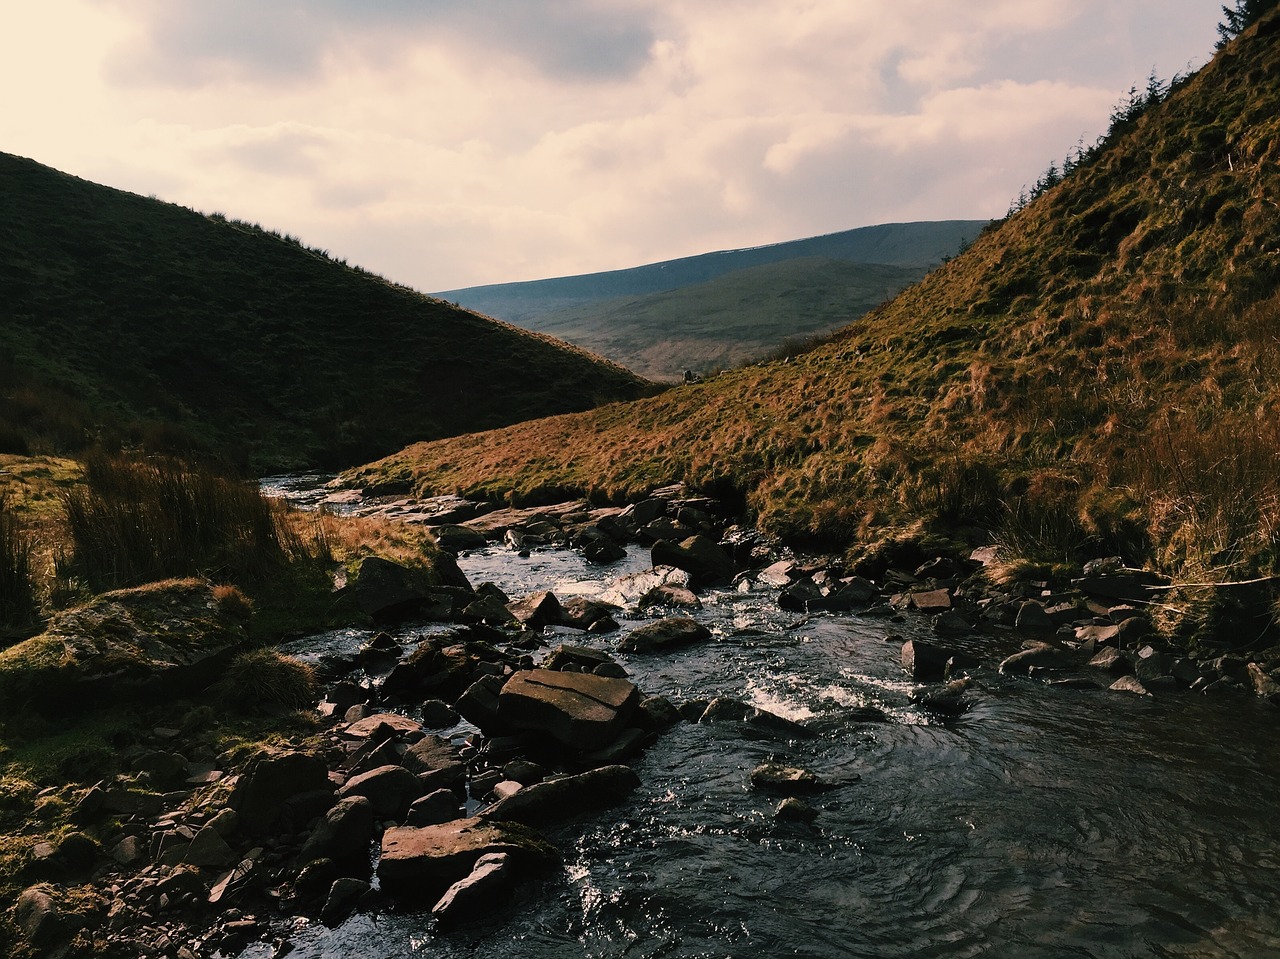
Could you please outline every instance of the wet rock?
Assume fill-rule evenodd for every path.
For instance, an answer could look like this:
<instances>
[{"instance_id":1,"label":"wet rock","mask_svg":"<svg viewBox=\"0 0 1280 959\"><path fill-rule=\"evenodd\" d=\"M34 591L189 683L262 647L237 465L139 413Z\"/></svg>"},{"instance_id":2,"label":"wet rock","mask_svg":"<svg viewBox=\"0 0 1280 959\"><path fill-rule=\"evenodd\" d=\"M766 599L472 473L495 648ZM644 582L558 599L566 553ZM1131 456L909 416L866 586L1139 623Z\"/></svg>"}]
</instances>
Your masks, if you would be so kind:
<instances>
[{"instance_id":1,"label":"wet rock","mask_svg":"<svg viewBox=\"0 0 1280 959\"><path fill-rule=\"evenodd\" d=\"M1116 676L1132 673L1133 667L1128 657L1114 647L1105 647L1086 663L1089 667L1102 669Z\"/></svg>"},{"instance_id":2,"label":"wet rock","mask_svg":"<svg viewBox=\"0 0 1280 959\"><path fill-rule=\"evenodd\" d=\"M331 793L333 789L327 764L316 756L301 752L265 753L250 762L229 799L229 805L238 812L243 828L251 833L264 833L274 830L290 800L307 793Z\"/></svg>"},{"instance_id":3,"label":"wet rock","mask_svg":"<svg viewBox=\"0 0 1280 959\"><path fill-rule=\"evenodd\" d=\"M640 700L639 690L628 681L585 674L536 669L517 672L504 685L499 695L499 717L504 724L519 729L545 733L568 748L585 751L601 748L612 742L624 727Z\"/></svg>"},{"instance_id":4,"label":"wet rock","mask_svg":"<svg viewBox=\"0 0 1280 959\"><path fill-rule=\"evenodd\" d=\"M818 816L818 811L804 801L793 796L789 796L781 801L776 808L774 814L775 820L805 823L812 823Z\"/></svg>"},{"instance_id":5,"label":"wet rock","mask_svg":"<svg viewBox=\"0 0 1280 959\"><path fill-rule=\"evenodd\" d=\"M486 596L477 599L463 610L462 619L467 620L472 620L498 626L518 623L517 618L513 615L508 607L508 602L493 596Z\"/></svg>"},{"instance_id":6,"label":"wet rock","mask_svg":"<svg viewBox=\"0 0 1280 959\"><path fill-rule=\"evenodd\" d=\"M733 576L734 568L732 558L710 537L700 534L686 538L677 544L661 539L652 546L652 562L655 567L672 566L689 572L694 587L716 586L729 583Z\"/></svg>"},{"instance_id":7,"label":"wet rock","mask_svg":"<svg viewBox=\"0 0 1280 959\"><path fill-rule=\"evenodd\" d=\"M428 531L442 550L455 556L467 551L484 548L487 544L487 539L483 533L467 526L456 524L443 524L428 527Z\"/></svg>"},{"instance_id":8,"label":"wet rock","mask_svg":"<svg viewBox=\"0 0 1280 959\"><path fill-rule=\"evenodd\" d=\"M933 620L933 631L940 636L963 636L972 632L972 626L964 616L952 609L939 614Z\"/></svg>"},{"instance_id":9,"label":"wet rock","mask_svg":"<svg viewBox=\"0 0 1280 959\"><path fill-rule=\"evenodd\" d=\"M826 596L821 588L810 578L804 578L796 581L785 587L779 595L778 603L781 609L792 612L814 612L823 610L827 608Z\"/></svg>"},{"instance_id":10,"label":"wet rock","mask_svg":"<svg viewBox=\"0 0 1280 959\"><path fill-rule=\"evenodd\" d=\"M666 584L655 587L643 596L636 604L638 610L647 610L657 607L674 607L693 610L700 610L703 606L701 600L690 590L680 586Z\"/></svg>"},{"instance_id":11,"label":"wet rock","mask_svg":"<svg viewBox=\"0 0 1280 959\"><path fill-rule=\"evenodd\" d=\"M711 632L707 627L688 617L670 617L641 627L633 631L620 642L618 649L625 653L657 653L705 641L711 638Z\"/></svg>"},{"instance_id":12,"label":"wet rock","mask_svg":"<svg viewBox=\"0 0 1280 959\"><path fill-rule=\"evenodd\" d=\"M593 536L584 537L579 546L588 562L600 565L605 565L625 559L627 555L626 549L611 537L600 533Z\"/></svg>"},{"instance_id":13,"label":"wet rock","mask_svg":"<svg viewBox=\"0 0 1280 959\"><path fill-rule=\"evenodd\" d=\"M556 865L559 859L554 849L526 829L516 824L473 817L427 827L393 827L384 834L377 872L383 889L391 895L438 898L450 885L468 876L481 856L492 853L506 853L511 856L513 865L523 874Z\"/></svg>"},{"instance_id":14,"label":"wet rock","mask_svg":"<svg viewBox=\"0 0 1280 959\"><path fill-rule=\"evenodd\" d=\"M562 615L560 603L553 593L541 590L507 606L510 613L524 628L535 631L541 631L544 627L559 624Z\"/></svg>"},{"instance_id":15,"label":"wet rock","mask_svg":"<svg viewBox=\"0 0 1280 959\"><path fill-rule=\"evenodd\" d=\"M920 640L907 640L901 647L901 663L904 670L917 682L932 682L942 680L951 669L975 668L980 664L977 659L956 649Z\"/></svg>"},{"instance_id":16,"label":"wet rock","mask_svg":"<svg viewBox=\"0 0 1280 959\"><path fill-rule=\"evenodd\" d=\"M461 808L458 794L454 789L440 788L419 798L412 803L405 819L405 825L422 827L445 823L461 817Z\"/></svg>"},{"instance_id":17,"label":"wet rock","mask_svg":"<svg viewBox=\"0 0 1280 959\"><path fill-rule=\"evenodd\" d=\"M497 803L482 815L484 819L500 822L515 822L530 826L542 826L569 820L588 812L620 802L640 785L639 777L630 767L612 764L576 775L544 780L526 787Z\"/></svg>"},{"instance_id":18,"label":"wet rock","mask_svg":"<svg viewBox=\"0 0 1280 959\"><path fill-rule=\"evenodd\" d=\"M546 659L541 666L546 669L565 671L592 672L601 665L614 663L613 658L603 651L595 648L564 644L556 648Z\"/></svg>"},{"instance_id":19,"label":"wet rock","mask_svg":"<svg viewBox=\"0 0 1280 959\"><path fill-rule=\"evenodd\" d=\"M458 711L448 704L440 700L426 700L420 708L423 724L426 728L437 729L448 729L458 724L460 717Z\"/></svg>"},{"instance_id":20,"label":"wet rock","mask_svg":"<svg viewBox=\"0 0 1280 959\"><path fill-rule=\"evenodd\" d=\"M611 616L618 610L617 606L580 597L575 597L561 603L561 624L574 628L599 632L616 630L618 626Z\"/></svg>"},{"instance_id":21,"label":"wet rock","mask_svg":"<svg viewBox=\"0 0 1280 959\"><path fill-rule=\"evenodd\" d=\"M451 741L439 736L427 736L407 748L401 758L402 765L416 776L424 792L429 792L443 787L460 792L465 782L466 767L459 750Z\"/></svg>"},{"instance_id":22,"label":"wet rock","mask_svg":"<svg viewBox=\"0 0 1280 959\"><path fill-rule=\"evenodd\" d=\"M371 889L370 883L356 878L344 877L338 879L332 884L320 913L320 920L327 925L334 926L339 924L354 912L359 902Z\"/></svg>"},{"instance_id":23,"label":"wet rock","mask_svg":"<svg viewBox=\"0 0 1280 959\"><path fill-rule=\"evenodd\" d=\"M1001 662L998 670L1004 674L1027 673L1032 666L1046 669L1058 669L1067 668L1074 664L1073 659L1066 651L1044 643L1038 643L1028 648L1013 654Z\"/></svg>"},{"instance_id":24,"label":"wet rock","mask_svg":"<svg viewBox=\"0 0 1280 959\"><path fill-rule=\"evenodd\" d=\"M348 578L346 590L361 611L378 623L390 623L397 622L416 613L427 597L420 582L421 576L403 565L378 556L368 556L357 563Z\"/></svg>"},{"instance_id":25,"label":"wet rock","mask_svg":"<svg viewBox=\"0 0 1280 959\"><path fill-rule=\"evenodd\" d=\"M463 718L492 734L500 733L506 728L499 713L500 693L505 683L501 676L484 676L470 685L454 705Z\"/></svg>"},{"instance_id":26,"label":"wet rock","mask_svg":"<svg viewBox=\"0 0 1280 959\"><path fill-rule=\"evenodd\" d=\"M1139 682L1149 686L1153 683L1169 676L1170 657L1151 646L1147 645L1138 650L1133 667L1133 674Z\"/></svg>"},{"instance_id":27,"label":"wet rock","mask_svg":"<svg viewBox=\"0 0 1280 959\"><path fill-rule=\"evenodd\" d=\"M795 577L796 560L786 559L774 563L756 574L756 581L762 585L781 589L787 587Z\"/></svg>"},{"instance_id":28,"label":"wet rock","mask_svg":"<svg viewBox=\"0 0 1280 959\"><path fill-rule=\"evenodd\" d=\"M706 704L705 708L695 720L700 723L713 724L728 722L740 722L752 727L777 733L794 738L807 738L813 736L812 732L799 723L773 713L727 697L717 697Z\"/></svg>"},{"instance_id":29,"label":"wet rock","mask_svg":"<svg viewBox=\"0 0 1280 959\"><path fill-rule=\"evenodd\" d=\"M362 796L370 802L374 817L380 819L402 820L411 803L423 793L423 785L415 775L402 765L384 765L348 780L339 791L340 799Z\"/></svg>"},{"instance_id":30,"label":"wet rock","mask_svg":"<svg viewBox=\"0 0 1280 959\"><path fill-rule=\"evenodd\" d=\"M972 707L972 701L967 692L973 681L968 678L951 681L942 686L918 691L910 696L911 701L925 710L943 716L958 716Z\"/></svg>"},{"instance_id":31,"label":"wet rock","mask_svg":"<svg viewBox=\"0 0 1280 959\"><path fill-rule=\"evenodd\" d=\"M813 793L827 787L815 773L799 767L790 767L774 763L764 763L753 769L750 775L751 782L754 787L763 791L788 795L800 795Z\"/></svg>"},{"instance_id":32,"label":"wet rock","mask_svg":"<svg viewBox=\"0 0 1280 959\"><path fill-rule=\"evenodd\" d=\"M661 730L677 724L682 721L683 717L679 711L669 700L661 696L644 697L640 702L636 717L637 723L647 730Z\"/></svg>"},{"instance_id":33,"label":"wet rock","mask_svg":"<svg viewBox=\"0 0 1280 959\"><path fill-rule=\"evenodd\" d=\"M909 606L919 612L927 614L936 614L952 609L952 595L948 589L935 589L910 593L908 597Z\"/></svg>"},{"instance_id":34,"label":"wet rock","mask_svg":"<svg viewBox=\"0 0 1280 959\"><path fill-rule=\"evenodd\" d=\"M343 798L325 814L305 842L299 855L299 862L303 864L325 858L345 866L362 865L367 869L370 847L374 833L375 812L373 804L364 795L352 795Z\"/></svg>"},{"instance_id":35,"label":"wet rock","mask_svg":"<svg viewBox=\"0 0 1280 959\"><path fill-rule=\"evenodd\" d=\"M1141 696L1150 696L1151 694L1142 683L1133 676L1123 676L1118 679L1108 687L1111 691L1125 692Z\"/></svg>"}]
</instances>

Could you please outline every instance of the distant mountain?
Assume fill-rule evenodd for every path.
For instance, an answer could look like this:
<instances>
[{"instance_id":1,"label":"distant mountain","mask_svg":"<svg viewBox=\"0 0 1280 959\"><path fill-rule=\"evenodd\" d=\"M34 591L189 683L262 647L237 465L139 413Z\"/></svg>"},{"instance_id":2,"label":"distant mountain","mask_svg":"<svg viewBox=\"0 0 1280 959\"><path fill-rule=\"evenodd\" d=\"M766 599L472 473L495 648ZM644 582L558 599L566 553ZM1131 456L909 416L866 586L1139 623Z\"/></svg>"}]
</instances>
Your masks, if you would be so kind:
<instances>
[{"instance_id":1,"label":"distant mountain","mask_svg":"<svg viewBox=\"0 0 1280 959\"><path fill-rule=\"evenodd\" d=\"M670 378L684 368L707 371L749 358L792 339L829 331L856 317L916 280L961 249L977 235L987 221L957 220L879 225L759 247L704 254L617 271L452 290L435 294L458 305L537 331L551 333L656 379ZM759 268L787 263L793 266L761 272ZM813 312L812 306L830 302L832 308ZM799 294L806 307L784 298ZM672 294L698 288L689 298ZM766 289L769 281L778 283L777 292Z\"/></svg>"},{"instance_id":2,"label":"distant mountain","mask_svg":"<svg viewBox=\"0 0 1280 959\"><path fill-rule=\"evenodd\" d=\"M350 464L422 439L443 437L642 395L651 386L621 368L546 337L485 318L396 285L255 225L229 221L71 177L27 159L0 153L0 452L75 452L93 443L213 454L256 470Z\"/></svg>"}]
</instances>

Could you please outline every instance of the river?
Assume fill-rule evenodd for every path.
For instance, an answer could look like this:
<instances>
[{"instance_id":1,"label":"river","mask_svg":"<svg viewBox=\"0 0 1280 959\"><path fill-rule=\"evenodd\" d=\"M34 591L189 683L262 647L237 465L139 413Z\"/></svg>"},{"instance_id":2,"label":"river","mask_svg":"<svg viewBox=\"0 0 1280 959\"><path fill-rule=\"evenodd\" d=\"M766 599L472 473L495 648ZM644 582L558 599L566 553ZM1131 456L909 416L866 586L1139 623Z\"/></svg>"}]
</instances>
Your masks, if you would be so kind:
<instances>
[{"instance_id":1,"label":"river","mask_svg":"<svg viewBox=\"0 0 1280 959\"><path fill-rule=\"evenodd\" d=\"M1280 791L1280 712L1261 704L1173 694L1153 698L1050 686L1030 678L1001 676L992 666L1018 645L1013 636L977 637L956 643L991 665L975 671L975 706L955 720L939 721L908 702L913 687L898 663L902 639L930 636L927 620L869 615L797 615L778 610L775 589L711 591L697 616L714 630L713 642L660 656L616 656L643 690L678 700L730 695L802 722L818 734L793 742L729 725L677 725L633 764L643 783L628 803L549 833L565 857L563 876L519 890L514 902L479 925L436 937L423 913L356 915L335 929L302 924L291 938L298 957L775 957L1264 957L1280 955L1280 831L1275 807ZM618 565L594 568L568 550L534 551L527 559L495 546L460 558L473 585L492 580L514 598L542 588L560 595L600 595L614 575L647 567L646 552L635 547ZM776 799L752 790L748 774L767 759L807 767L836 786L811 800L819 815L812 825L774 820ZM368 634L349 631L295 643L297 653L359 644ZM857 722L853 709L866 704L884 709L889 722ZM578 636L566 640L614 649L619 636ZM246 959L270 955L264 948L243 953ZM622 635L645 620L624 620Z\"/></svg>"}]
</instances>

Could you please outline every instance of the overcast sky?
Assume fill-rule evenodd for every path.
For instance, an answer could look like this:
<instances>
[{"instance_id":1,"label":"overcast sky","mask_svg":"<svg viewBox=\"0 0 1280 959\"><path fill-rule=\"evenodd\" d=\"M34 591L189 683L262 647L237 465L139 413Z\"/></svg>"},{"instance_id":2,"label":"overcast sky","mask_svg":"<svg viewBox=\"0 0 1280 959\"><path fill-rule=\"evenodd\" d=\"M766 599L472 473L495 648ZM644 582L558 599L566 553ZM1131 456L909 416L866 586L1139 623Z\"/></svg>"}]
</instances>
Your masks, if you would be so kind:
<instances>
[{"instance_id":1,"label":"overcast sky","mask_svg":"<svg viewBox=\"0 0 1280 959\"><path fill-rule=\"evenodd\" d=\"M1121 96L1155 69L1163 78L1202 64L1212 53L1221 0L188 0L29 0L7 4L0 39L0 148L94 181L275 228L422 291L622 268L683 255L776 242L884 222L1000 216L1017 192L1078 142L1096 140Z\"/></svg>"}]
</instances>

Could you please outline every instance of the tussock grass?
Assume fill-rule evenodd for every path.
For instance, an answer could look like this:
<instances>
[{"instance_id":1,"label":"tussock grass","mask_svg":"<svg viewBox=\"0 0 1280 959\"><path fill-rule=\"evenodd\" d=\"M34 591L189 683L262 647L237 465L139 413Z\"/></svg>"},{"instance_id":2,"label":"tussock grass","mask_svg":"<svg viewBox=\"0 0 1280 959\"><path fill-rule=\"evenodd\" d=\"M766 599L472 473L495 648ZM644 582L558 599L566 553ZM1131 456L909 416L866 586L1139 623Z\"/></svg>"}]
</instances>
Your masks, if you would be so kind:
<instances>
[{"instance_id":1,"label":"tussock grass","mask_svg":"<svg viewBox=\"0 0 1280 959\"><path fill-rule=\"evenodd\" d=\"M225 673L212 690L215 699L225 707L244 713L260 714L266 712L304 709L314 704L317 697L317 687L314 669L309 665L269 649L259 649L240 654L229 663Z\"/></svg>"},{"instance_id":2,"label":"tussock grass","mask_svg":"<svg viewBox=\"0 0 1280 959\"><path fill-rule=\"evenodd\" d=\"M32 563L34 547L29 533L9 507L6 496L0 493L0 636L13 632L20 633L34 623L38 615L38 607Z\"/></svg>"}]
</instances>

